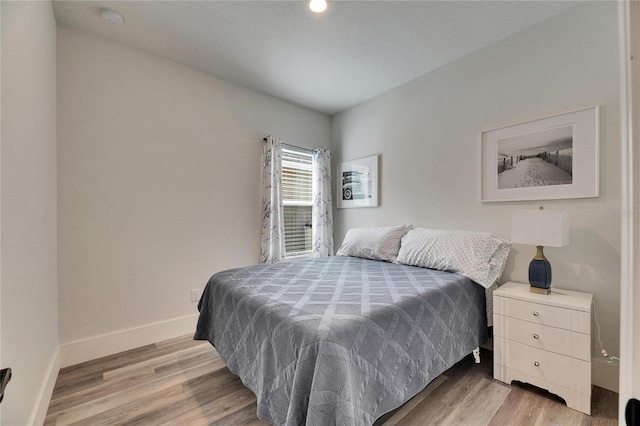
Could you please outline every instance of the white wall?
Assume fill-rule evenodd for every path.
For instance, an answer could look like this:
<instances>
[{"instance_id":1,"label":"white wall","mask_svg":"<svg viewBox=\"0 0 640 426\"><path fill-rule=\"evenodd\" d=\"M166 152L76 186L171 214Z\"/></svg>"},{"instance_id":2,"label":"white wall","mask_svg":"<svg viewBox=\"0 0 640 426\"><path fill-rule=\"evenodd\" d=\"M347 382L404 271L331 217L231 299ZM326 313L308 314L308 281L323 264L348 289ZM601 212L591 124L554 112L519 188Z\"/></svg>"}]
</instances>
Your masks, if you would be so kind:
<instances>
[{"instance_id":1,"label":"white wall","mask_svg":"<svg viewBox=\"0 0 640 426\"><path fill-rule=\"evenodd\" d=\"M24 425L43 421L42 400L45 412L51 390L51 376L55 381L58 340L57 277L56 98L56 26L50 2L2 2L2 63L1 198L1 265L1 351L2 367L12 367L13 377L7 388L3 402L1 423L5 425Z\"/></svg>"},{"instance_id":2,"label":"white wall","mask_svg":"<svg viewBox=\"0 0 640 426\"><path fill-rule=\"evenodd\" d=\"M552 265L554 286L593 293L602 330L602 341L609 352L617 355L619 346L620 218L607 216L608 211L619 212L621 207L619 78L617 8L616 2L588 2L335 116L332 121L332 150L335 163L381 153L381 207L368 209L335 209L334 214L336 245L340 244L348 228L409 223L424 227L488 231L509 238L512 208L534 208L539 205L567 210L570 215L571 241L569 247L544 249ZM601 106L600 197L591 199L500 203L480 203L480 131L516 122L597 104ZM518 245L514 248L502 279L527 282L528 265L536 248ZM616 371L596 362L594 369L595 383L608 387L616 387Z\"/></svg>"},{"instance_id":3,"label":"white wall","mask_svg":"<svg viewBox=\"0 0 640 426\"><path fill-rule=\"evenodd\" d=\"M190 298L191 288L203 288L210 276L219 270L257 263L259 254L261 145L263 136L274 134L289 143L307 147L328 147L330 143L330 117L245 89L152 55L78 30L58 27L59 304L60 316L60 339L62 344L198 313Z\"/></svg>"}]
</instances>

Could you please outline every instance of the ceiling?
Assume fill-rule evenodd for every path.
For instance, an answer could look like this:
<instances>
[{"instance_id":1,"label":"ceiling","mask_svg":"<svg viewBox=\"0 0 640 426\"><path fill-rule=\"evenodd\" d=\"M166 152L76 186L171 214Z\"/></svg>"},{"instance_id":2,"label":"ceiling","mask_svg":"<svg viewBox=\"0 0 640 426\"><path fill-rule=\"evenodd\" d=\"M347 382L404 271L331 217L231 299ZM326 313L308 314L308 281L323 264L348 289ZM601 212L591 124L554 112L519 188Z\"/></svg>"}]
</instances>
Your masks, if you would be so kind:
<instances>
[{"instance_id":1,"label":"ceiling","mask_svg":"<svg viewBox=\"0 0 640 426\"><path fill-rule=\"evenodd\" d=\"M577 5L576 1L349 1L333 0L324 14L313 14L305 1L56 1L52 4L58 23L89 31L249 88L331 115L364 101ZM100 14L102 7L113 8L124 16L124 25L119 27L103 23Z\"/></svg>"}]
</instances>

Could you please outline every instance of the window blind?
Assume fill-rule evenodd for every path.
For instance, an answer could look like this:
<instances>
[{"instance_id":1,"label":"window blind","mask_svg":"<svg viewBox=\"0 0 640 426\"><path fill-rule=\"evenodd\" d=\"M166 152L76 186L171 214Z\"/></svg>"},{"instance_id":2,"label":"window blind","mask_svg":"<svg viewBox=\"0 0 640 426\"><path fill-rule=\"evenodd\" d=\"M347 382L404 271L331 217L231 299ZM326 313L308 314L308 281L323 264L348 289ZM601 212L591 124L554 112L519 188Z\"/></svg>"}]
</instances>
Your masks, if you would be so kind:
<instances>
[{"instance_id":1,"label":"window blind","mask_svg":"<svg viewBox=\"0 0 640 426\"><path fill-rule=\"evenodd\" d=\"M307 153L283 148L282 159L282 189L284 209L285 247L287 257L306 255L311 252L312 177L312 165L313 159L311 155Z\"/></svg>"}]
</instances>

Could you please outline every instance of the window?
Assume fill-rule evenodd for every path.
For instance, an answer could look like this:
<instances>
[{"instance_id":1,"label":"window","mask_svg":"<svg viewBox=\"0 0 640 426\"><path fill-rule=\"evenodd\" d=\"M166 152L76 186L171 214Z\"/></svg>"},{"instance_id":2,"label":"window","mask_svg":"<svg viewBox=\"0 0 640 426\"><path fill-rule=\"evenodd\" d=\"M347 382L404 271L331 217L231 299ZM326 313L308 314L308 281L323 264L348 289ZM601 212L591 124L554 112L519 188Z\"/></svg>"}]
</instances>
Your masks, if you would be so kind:
<instances>
[{"instance_id":1,"label":"window","mask_svg":"<svg viewBox=\"0 0 640 426\"><path fill-rule=\"evenodd\" d=\"M312 220L312 168L313 158L311 154L301 151L285 148L282 152L282 190L284 210L284 216L285 250L287 258L310 255L312 234L311 226Z\"/></svg>"}]
</instances>

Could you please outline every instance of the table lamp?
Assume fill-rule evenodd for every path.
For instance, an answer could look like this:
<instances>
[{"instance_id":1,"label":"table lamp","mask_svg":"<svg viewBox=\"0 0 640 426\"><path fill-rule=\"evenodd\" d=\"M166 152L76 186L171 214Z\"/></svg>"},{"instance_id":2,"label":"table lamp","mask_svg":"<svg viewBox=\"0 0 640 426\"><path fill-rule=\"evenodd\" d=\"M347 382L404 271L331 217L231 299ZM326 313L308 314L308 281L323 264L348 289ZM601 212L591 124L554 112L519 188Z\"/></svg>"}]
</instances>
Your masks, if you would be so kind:
<instances>
[{"instance_id":1,"label":"table lamp","mask_svg":"<svg viewBox=\"0 0 640 426\"><path fill-rule=\"evenodd\" d=\"M531 292L542 294L549 294L552 278L551 265L544 255L542 247L559 247L566 246L569 242L569 229L567 216L564 211L554 210L544 210L541 206L539 210L513 210L512 215L512 222L511 239L512 243L528 244L537 246L537 252L529 266L529 279Z\"/></svg>"}]
</instances>

